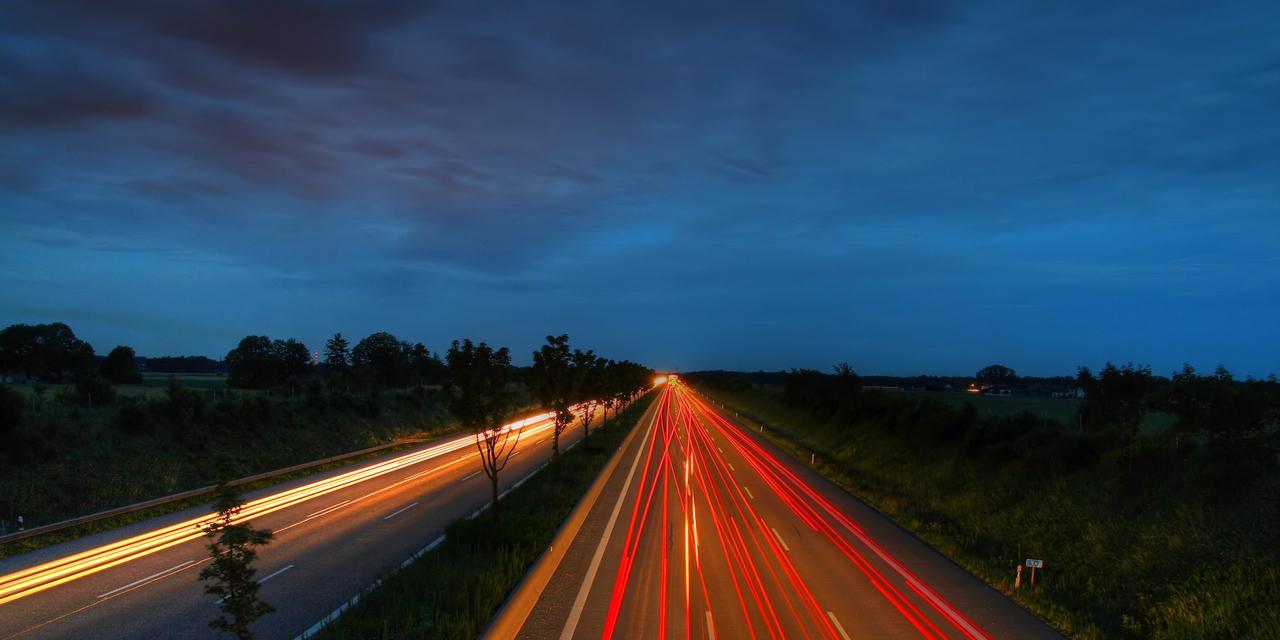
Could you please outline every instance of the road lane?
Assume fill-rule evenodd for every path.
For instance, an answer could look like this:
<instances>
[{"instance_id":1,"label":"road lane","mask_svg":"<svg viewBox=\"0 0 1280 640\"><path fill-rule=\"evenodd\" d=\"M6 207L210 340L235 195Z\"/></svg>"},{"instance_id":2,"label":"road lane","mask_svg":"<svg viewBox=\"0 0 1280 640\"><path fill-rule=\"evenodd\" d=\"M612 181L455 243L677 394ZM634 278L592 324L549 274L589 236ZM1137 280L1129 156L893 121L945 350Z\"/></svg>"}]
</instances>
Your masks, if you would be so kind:
<instances>
[{"instance_id":1,"label":"road lane","mask_svg":"<svg viewBox=\"0 0 1280 640\"><path fill-rule=\"evenodd\" d=\"M474 444L444 446L438 441L356 467L321 474L248 494L249 505L269 505L252 519L254 526L274 529L277 539L262 549L256 566L263 583L260 594L278 609L255 626L256 638L292 638L374 581L385 567L395 567L439 535L447 524L488 504L489 478L475 472L479 464ZM206 505L151 521L0 561L0 598L12 598L0 606L0 639L85 637L106 638L202 638L211 635L206 623L216 615L216 601L204 594L196 577L207 556L204 537L192 534L194 520L209 515ZM550 421L541 420L526 425L519 448L501 477L504 490L540 467L550 456ZM563 445L579 440L582 429L577 422L562 435ZM56 565L67 557L79 557L83 571ZM167 531L168 543L154 535L155 530ZM277 504L271 500L280 496L295 496Z\"/></svg>"},{"instance_id":2,"label":"road lane","mask_svg":"<svg viewBox=\"0 0 1280 640\"><path fill-rule=\"evenodd\" d=\"M897 527L836 488L720 414L687 387L668 385L641 427L648 431L628 449L601 497L518 637L531 639L617 637L770 638L1058 638L1050 628ZM634 481L626 483L621 470L637 465ZM605 517L621 503L621 517Z\"/></svg>"}]
</instances>

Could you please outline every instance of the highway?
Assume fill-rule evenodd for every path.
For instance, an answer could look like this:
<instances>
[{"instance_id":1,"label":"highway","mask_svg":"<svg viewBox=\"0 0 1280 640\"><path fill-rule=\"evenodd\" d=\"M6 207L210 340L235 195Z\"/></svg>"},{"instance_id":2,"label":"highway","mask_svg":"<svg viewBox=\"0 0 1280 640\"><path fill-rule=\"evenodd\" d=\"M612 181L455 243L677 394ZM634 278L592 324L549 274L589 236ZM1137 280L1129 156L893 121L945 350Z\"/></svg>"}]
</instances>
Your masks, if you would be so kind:
<instances>
[{"instance_id":1,"label":"highway","mask_svg":"<svg viewBox=\"0 0 1280 640\"><path fill-rule=\"evenodd\" d=\"M261 598L278 609L254 625L255 638L288 640L297 636L375 581L386 567L395 567L440 538L445 525L488 504L490 483L482 471L472 436L453 436L368 462L309 477L248 494L243 516L255 526L275 530L275 540L261 550L257 564ZM0 638L206 638L215 636L206 624L218 614L215 600L204 594L197 575L209 556L197 524L210 514L207 505L0 561ZM522 431L518 448L500 478L505 489L533 472L550 458L551 420L545 415L511 424ZM580 423L575 423L562 434L562 448L581 438Z\"/></svg>"},{"instance_id":2,"label":"highway","mask_svg":"<svg viewBox=\"0 0 1280 640\"><path fill-rule=\"evenodd\" d=\"M720 414L708 401L680 383L670 383L637 426L643 433L631 441L552 577L516 637L534 640L581 638L825 638L835 640L917 638L1061 638L1054 630L867 506L763 440L755 432Z\"/></svg>"}]
</instances>

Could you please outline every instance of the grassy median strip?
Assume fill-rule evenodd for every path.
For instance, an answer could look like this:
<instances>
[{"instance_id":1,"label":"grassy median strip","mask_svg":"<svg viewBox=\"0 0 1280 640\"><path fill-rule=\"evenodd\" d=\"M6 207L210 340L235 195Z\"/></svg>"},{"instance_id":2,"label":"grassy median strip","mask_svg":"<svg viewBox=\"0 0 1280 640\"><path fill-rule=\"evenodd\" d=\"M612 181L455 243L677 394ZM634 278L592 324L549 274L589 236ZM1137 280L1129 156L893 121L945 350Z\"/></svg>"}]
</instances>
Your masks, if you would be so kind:
<instances>
[{"instance_id":1,"label":"grassy median strip","mask_svg":"<svg viewBox=\"0 0 1280 640\"><path fill-rule=\"evenodd\" d=\"M552 539L555 533L653 399L649 393L591 435L590 446L578 446L563 455L560 469L545 467L502 500L500 522L496 524L488 514L455 522L447 528L445 542L406 568L392 572L319 636L325 640L415 638L450 639L475 638L485 627L496 610Z\"/></svg>"}]
</instances>

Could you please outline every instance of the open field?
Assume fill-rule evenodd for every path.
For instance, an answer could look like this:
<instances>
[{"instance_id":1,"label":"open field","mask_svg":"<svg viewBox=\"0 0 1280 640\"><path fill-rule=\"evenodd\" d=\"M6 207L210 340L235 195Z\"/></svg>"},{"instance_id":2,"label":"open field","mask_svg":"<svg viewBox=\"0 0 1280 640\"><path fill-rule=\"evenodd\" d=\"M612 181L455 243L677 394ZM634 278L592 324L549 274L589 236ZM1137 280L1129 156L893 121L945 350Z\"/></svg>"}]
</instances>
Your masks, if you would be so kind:
<instances>
[{"instance_id":1,"label":"open field","mask_svg":"<svg viewBox=\"0 0 1280 640\"><path fill-rule=\"evenodd\" d=\"M1004 397L992 397L974 393L956 392L908 391L899 392L903 397L920 398L941 401L958 407L967 402L972 403L981 416L1011 415L1024 410L1042 418L1055 419L1065 425L1073 422L1080 400L1073 399L1022 396Z\"/></svg>"},{"instance_id":2,"label":"open field","mask_svg":"<svg viewBox=\"0 0 1280 640\"><path fill-rule=\"evenodd\" d=\"M1073 398L1055 398L1026 396L994 397L975 393L957 392L904 391L887 393L895 393L904 397L933 400L943 402L958 408L970 402L982 417L1009 416L1025 411L1042 419L1056 420L1064 426L1070 427L1078 420L1077 413L1081 401ZM1169 427L1175 419L1168 413L1152 412L1146 415L1143 425L1144 432L1150 433Z\"/></svg>"},{"instance_id":3,"label":"open field","mask_svg":"<svg viewBox=\"0 0 1280 640\"><path fill-rule=\"evenodd\" d=\"M174 377L186 387L199 390L216 389L226 389L225 376L218 374L173 374L158 372L147 372L142 374L143 382L139 384L114 385L117 395L149 398L157 398L163 396L168 385L170 377ZM72 386L71 384L44 384L46 400L53 398L63 389ZM36 385L28 383L8 385L29 398L35 394ZM236 393L258 393L255 391L237 390Z\"/></svg>"}]
</instances>

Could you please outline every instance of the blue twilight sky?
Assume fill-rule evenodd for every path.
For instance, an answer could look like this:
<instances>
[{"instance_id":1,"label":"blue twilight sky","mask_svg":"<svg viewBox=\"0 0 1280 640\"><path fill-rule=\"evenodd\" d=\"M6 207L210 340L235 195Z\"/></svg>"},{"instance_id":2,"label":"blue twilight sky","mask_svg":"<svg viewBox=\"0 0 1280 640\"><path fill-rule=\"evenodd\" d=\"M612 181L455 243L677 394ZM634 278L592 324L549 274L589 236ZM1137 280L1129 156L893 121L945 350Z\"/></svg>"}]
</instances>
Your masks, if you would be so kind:
<instances>
[{"instance_id":1,"label":"blue twilight sky","mask_svg":"<svg viewBox=\"0 0 1280 640\"><path fill-rule=\"evenodd\" d=\"M125 342L144 355L201 353L220 357L247 333L299 338L315 349L335 330L356 338L383 329L438 350L463 335L511 346L522 362L546 333L569 332L576 344L666 369L824 367L845 360L866 374L967 373L996 360L1027 374L1057 374L1110 360L1148 363L1165 375L1184 361L1258 376L1280 371L1280 2L938 2L927 0L803 3L176 2L168 0L77 3L35 0L3 3L0 19L0 323L66 321L101 352Z\"/></svg>"}]
</instances>

